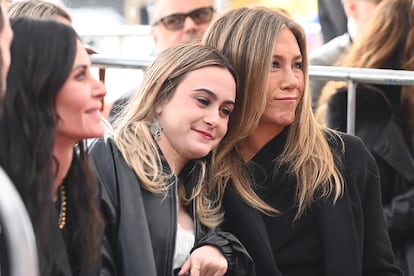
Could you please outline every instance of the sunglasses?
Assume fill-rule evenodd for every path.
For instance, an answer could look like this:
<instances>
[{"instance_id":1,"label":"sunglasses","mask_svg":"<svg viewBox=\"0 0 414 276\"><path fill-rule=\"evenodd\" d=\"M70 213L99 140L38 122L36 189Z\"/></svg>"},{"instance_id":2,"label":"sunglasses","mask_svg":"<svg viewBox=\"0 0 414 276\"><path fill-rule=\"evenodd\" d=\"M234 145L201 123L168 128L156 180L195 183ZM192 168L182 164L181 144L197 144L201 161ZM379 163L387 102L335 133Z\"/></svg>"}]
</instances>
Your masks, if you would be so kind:
<instances>
[{"instance_id":1,"label":"sunglasses","mask_svg":"<svg viewBox=\"0 0 414 276\"><path fill-rule=\"evenodd\" d=\"M162 23L166 29L174 31L182 29L184 27L185 19L189 16L194 22L197 25L208 23L212 20L212 18L214 11L214 7L204 7L202 8L196 9L188 13L178 13L167 16L160 19L152 25L156 26L158 23Z\"/></svg>"}]
</instances>

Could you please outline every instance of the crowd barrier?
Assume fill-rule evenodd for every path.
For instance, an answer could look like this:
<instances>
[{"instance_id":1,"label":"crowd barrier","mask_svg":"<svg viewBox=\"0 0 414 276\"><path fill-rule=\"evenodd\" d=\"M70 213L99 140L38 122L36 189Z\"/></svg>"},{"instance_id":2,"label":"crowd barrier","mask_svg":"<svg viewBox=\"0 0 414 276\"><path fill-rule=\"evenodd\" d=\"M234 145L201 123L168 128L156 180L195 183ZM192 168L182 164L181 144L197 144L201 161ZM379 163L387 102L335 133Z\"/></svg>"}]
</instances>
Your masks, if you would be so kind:
<instances>
[{"instance_id":1,"label":"crowd barrier","mask_svg":"<svg viewBox=\"0 0 414 276\"><path fill-rule=\"evenodd\" d=\"M365 83L391 85L414 85L414 71L393 70L383 69L352 68L328 66L319 66L311 65L309 69L309 77L312 79L330 81L328 80L348 81L348 85L347 127L347 132L351 134L355 134L355 98L356 88L358 83ZM100 68L100 77L103 81L105 77L105 68L117 68L140 69L144 69L152 62L152 58L142 59L122 59L92 55L92 61L93 65Z\"/></svg>"}]
</instances>

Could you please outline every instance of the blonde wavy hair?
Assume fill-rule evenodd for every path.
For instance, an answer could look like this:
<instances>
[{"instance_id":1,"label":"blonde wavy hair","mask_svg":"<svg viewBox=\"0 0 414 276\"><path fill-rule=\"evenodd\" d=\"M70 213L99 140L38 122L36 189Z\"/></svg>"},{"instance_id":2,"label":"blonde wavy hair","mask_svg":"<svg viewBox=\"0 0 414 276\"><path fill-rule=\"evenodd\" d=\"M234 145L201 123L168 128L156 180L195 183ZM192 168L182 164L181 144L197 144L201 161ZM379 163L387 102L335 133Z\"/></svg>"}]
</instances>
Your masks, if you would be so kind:
<instances>
[{"instance_id":1,"label":"blonde wavy hair","mask_svg":"<svg viewBox=\"0 0 414 276\"><path fill-rule=\"evenodd\" d=\"M43 0L25 0L23 1L13 2L7 5L8 14L10 18L13 18L21 16L26 16L36 18L48 18L52 19L57 16L64 18L70 22L72 22L72 19L69 13L65 9L65 8L51 2Z\"/></svg>"},{"instance_id":2,"label":"blonde wavy hair","mask_svg":"<svg viewBox=\"0 0 414 276\"><path fill-rule=\"evenodd\" d=\"M258 7L254 8L242 8L230 11L224 14L213 23L205 34L202 43L206 45L216 47L228 57L235 67L240 79L239 84L246 101L238 104L239 109L249 110L248 118L241 117L240 122L247 121L249 126L255 127L264 109L266 99L268 75L271 67L273 47L276 39L283 28L289 28L296 38L303 58L303 69L305 77L305 87L308 80L308 56L306 46L306 37L303 29L298 23L282 14L266 8ZM297 181L297 197L298 211L296 217L300 217L313 201L317 192L326 197L333 195L335 203L343 193L343 179L339 167L340 157L334 154L327 141L332 135L337 136L334 132L317 124L312 112L310 93L306 90L298 105L294 122L289 128L287 142L279 161L288 165L292 173L296 175ZM241 157L240 146L244 139L249 132L239 138L235 147L231 144L222 143L214 160L215 170L223 173L217 175L215 182L219 183L224 186L231 181L234 187L242 198L250 205L266 213L273 210L269 206L258 200L250 185L246 186L240 175L244 165L237 158ZM227 165L230 161L233 165L230 169Z\"/></svg>"},{"instance_id":3,"label":"blonde wavy hair","mask_svg":"<svg viewBox=\"0 0 414 276\"><path fill-rule=\"evenodd\" d=\"M166 175L162 169L162 159L160 155L158 145L151 134L150 127L156 115L155 107L169 101L173 96L178 85L189 72L209 66L217 66L228 69L237 83L237 74L227 59L215 48L199 45L181 45L169 49L161 53L146 71L141 85L130 100L128 105L123 109L115 121L113 137L116 144L126 161L133 169L138 177L143 188L154 193L166 193L168 188L166 179L173 175ZM216 208L208 187L205 185L207 174L207 158L194 161L194 170L197 166L200 171L197 188L190 198L181 198L184 203L194 200L197 207L197 214L203 224L213 227L219 223L222 216L220 210ZM229 126L236 124L237 117L230 116ZM236 106L238 99L238 93L236 93Z\"/></svg>"},{"instance_id":4,"label":"blonde wavy hair","mask_svg":"<svg viewBox=\"0 0 414 276\"><path fill-rule=\"evenodd\" d=\"M344 67L365 68L414 70L414 9L412 0L384 0L379 3L366 27L359 37L336 65ZM319 123L326 124L326 115L327 105L331 96L341 88L347 87L347 82L329 81L323 89L316 114ZM405 116L412 129L414 129L414 88L411 86L404 86L402 90L401 99L401 106L405 112Z\"/></svg>"}]
</instances>

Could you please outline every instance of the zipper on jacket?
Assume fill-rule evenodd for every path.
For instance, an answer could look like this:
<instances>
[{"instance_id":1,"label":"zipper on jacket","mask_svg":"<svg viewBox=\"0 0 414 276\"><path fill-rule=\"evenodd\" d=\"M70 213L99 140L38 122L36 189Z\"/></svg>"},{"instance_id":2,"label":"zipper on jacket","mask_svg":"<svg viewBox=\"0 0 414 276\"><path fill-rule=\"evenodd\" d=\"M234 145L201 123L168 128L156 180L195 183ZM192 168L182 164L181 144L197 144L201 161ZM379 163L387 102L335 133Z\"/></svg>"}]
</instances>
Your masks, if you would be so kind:
<instances>
[{"instance_id":1,"label":"zipper on jacket","mask_svg":"<svg viewBox=\"0 0 414 276\"><path fill-rule=\"evenodd\" d=\"M179 185L178 181L178 177L174 174L174 182L172 186L173 197L172 198L172 205L176 207L175 208L171 208L173 213L173 228L172 226L173 232L172 241L169 252L167 260L166 271L166 275L174 275L173 268L173 263L176 247L177 226L178 220L178 185Z\"/></svg>"}]
</instances>

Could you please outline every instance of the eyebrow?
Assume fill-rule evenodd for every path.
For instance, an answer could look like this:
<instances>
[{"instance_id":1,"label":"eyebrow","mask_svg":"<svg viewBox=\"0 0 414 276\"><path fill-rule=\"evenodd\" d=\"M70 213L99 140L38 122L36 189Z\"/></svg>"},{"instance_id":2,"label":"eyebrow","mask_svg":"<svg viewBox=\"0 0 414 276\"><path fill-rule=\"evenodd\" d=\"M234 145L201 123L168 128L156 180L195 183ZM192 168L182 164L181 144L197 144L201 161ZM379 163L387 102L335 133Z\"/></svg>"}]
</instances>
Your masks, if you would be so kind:
<instances>
[{"instance_id":1,"label":"eyebrow","mask_svg":"<svg viewBox=\"0 0 414 276\"><path fill-rule=\"evenodd\" d=\"M283 56L281 55L276 55L278 54L274 55L273 54L273 58L287 59ZM300 54L296 56L292 59L294 60L303 59L303 56Z\"/></svg>"},{"instance_id":2,"label":"eyebrow","mask_svg":"<svg viewBox=\"0 0 414 276\"><path fill-rule=\"evenodd\" d=\"M208 89L204 88L199 88L197 89L193 89L193 91L201 91L206 93L215 100L219 99L218 98L216 94L217 93L215 93ZM235 102L231 100L227 100L223 102L226 104L236 105L235 104Z\"/></svg>"},{"instance_id":3,"label":"eyebrow","mask_svg":"<svg viewBox=\"0 0 414 276\"><path fill-rule=\"evenodd\" d=\"M80 69L86 70L88 67L88 65L84 64L79 64L81 65L77 65L73 67L72 71L74 71Z\"/></svg>"}]
</instances>

